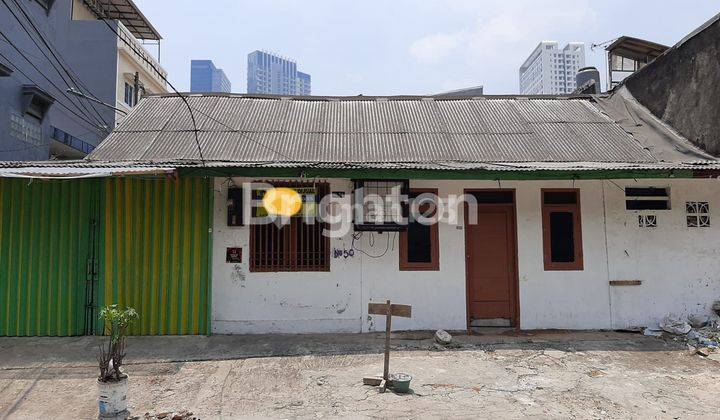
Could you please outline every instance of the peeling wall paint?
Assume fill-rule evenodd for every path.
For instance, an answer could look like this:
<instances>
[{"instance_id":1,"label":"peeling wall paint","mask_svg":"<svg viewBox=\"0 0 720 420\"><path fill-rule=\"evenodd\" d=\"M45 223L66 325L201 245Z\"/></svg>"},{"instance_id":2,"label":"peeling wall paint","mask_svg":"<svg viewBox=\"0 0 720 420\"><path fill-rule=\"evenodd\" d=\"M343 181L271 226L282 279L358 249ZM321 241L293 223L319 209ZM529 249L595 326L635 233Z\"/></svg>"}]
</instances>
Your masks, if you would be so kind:
<instances>
[{"instance_id":1,"label":"peeling wall paint","mask_svg":"<svg viewBox=\"0 0 720 420\"><path fill-rule=\"evenodd\" d=\"M720 297L720 212L716 223L713 211L720 208L720 181L692 179L660 179L654 180L501 181L500 188L516 188L521 328L596 329L627 328L655 323L667 313L708 313L710 303ZM248 272L249 230L245 227L226 227L226 180L219 178L215 182L212 327L214 333L244 333L369 332L384 326L384 317L367 315L367 303L387 300L413 305L413 317L393 319L393 330L464 330L466 326L464 231L462 226L439 225L440 271L399 271L398 234L366 234L354 244L354 257L333 258L332 250L353 249L351 236L331 239L330 273L252 273ZM543 271L540 188L572 188L580 188L584 258L584 271ZM658 214L660 226L651 232L637 227L637 212L625 210L623 186L670 186L672 210ZM411 188L438 188L440 195L461 194L465 188L498 188L498 181L411 180ZM704 230L686 228L684 201L710 201L713 224ZM225 247L243 247L243 263L226 264ZM331 191L351 192L350 180L330 179ZM610 287L609 280L642 279L642 286Z\"/></svg>"},{"instance_id":2,"label":"peeling wall paint","mask_svg":"<svg viewBox=\"0 0 720 420\"><path fill-rule=\"evenodd\" d=\"M611 287L612 328L629 328L657 324L668 312L680 316L702 313L708 314L713 301L720 299L720 179L698 179L694 180L669 180L660 186L670 186L671 211L656 211L658 224L657 228L638 228L637 212L629 212L625 210L620 199L624 193L611 185L606 184L606 209L608 228L609 267L611 280L637 279L642 281L642 285L633 287ZM705 201L710 203L710 228L687 228L685 203L689 201ZM659 185L642 179L637 185Z\"/></svg>"}]
</instances>

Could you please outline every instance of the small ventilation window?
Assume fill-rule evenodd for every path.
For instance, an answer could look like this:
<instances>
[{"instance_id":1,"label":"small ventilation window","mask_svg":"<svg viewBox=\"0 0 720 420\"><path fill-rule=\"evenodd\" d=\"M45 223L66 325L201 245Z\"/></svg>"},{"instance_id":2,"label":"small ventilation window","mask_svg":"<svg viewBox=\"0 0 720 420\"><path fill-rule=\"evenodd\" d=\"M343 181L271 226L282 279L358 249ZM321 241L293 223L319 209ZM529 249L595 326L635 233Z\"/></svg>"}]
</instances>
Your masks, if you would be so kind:
<instances>
[{"instance_id":1,"label":"small ventilation window","mask_svg":"<svg viewBox=\"0 0 720 420\"><path fill-rule=\"evenodd\" d=\"M686 218L688 227L697 228L710 227L710 217L709 202L686 202Z\"/></svg>"},{"instance_id":2,"label":"small ventilation window","mask_svg":"<svg viewBox=\"0 0 720 420\"><path fill-rule=\"evenodd\" d=\"M631 188L625 188L626 204L626 210L670 210L670 201L669 188L647 187L633 187Z\"/></svg>"},{"instance_id":3,"label":"small ventilation window","mask_svg":"<svg viewBox=\"0 0 720 420\"><path fill-rule=\"evenodd\" d=\"M13 70L9 67L0 62L0 77L6 77L10 76L13 72Z\"/></svg>"},{"instance_id":4,"label":"small ventilation window","mask_svg":"<svg viewBox=\"0 0 720 420\"><path fill-rule=\"evenodd\" d=\"M55 99L37 86L33 85L22 85L23 105L23 110L26 114L36 118L40 121L42 121L51 105L54 103Z\"/></svg>"},{"instance_id":5,"label":"small ventilation window","mask_svg":"<svg viewBox=\"0 0 720 420\"><path fill-rule=\"evenodd\" d=\"M638 215L638 223L640 228L656 228L657 226L657 215L653 214L640 214L642 215Z\"/></svg>"}]
</instances>

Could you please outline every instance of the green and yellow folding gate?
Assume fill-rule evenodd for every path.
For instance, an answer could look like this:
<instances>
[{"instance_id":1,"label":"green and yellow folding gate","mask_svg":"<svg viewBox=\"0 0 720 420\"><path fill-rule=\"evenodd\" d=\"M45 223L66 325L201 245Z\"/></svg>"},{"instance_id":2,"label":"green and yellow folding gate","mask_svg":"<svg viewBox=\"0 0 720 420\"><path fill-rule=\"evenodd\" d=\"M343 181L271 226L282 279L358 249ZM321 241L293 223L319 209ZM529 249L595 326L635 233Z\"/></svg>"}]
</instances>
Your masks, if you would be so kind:
<instances>
[{"instance_id":1,"label":"green and yellow folding gate","mask_svg":"<svg viewBox=\"0 0 720 420\"><path fill-rule=\"evenodd\" d=\"M100 307L115 303L136 308L140 317L132 333L143 335L182 334L208 334L210 303L210 237L212 197L209 180L200 178L160 179L110 178L88 180L46 181L23 179L0 179L0 336L71 336L103 332L97 314Z\"/></svg>"},{"instance_id":2,"label":"green and yellow folding gate","mask_svg":"<svg viewBox=\"0 0 720 420\"><path fill-rule=\"evenodd\" d=\"M99 306L115 303L134 307L140 316L132 333L143 335L207 334L209 330L209 280L211 196L210 181L202 178L187 178L154 180L122 178L113 178L105 181L102 218L102 271L99 292Z\"/></svg>"},{"instance_id":3,"label":"green and yellow folding gate","mask_svg":"<svg viewBox=\"0 0 720 420\"><path fill-rule=\"evenodd\" d=\"M64 336L81 335L92 331L92 321L88 319L92 313L93 285L96 280L97 266L92 264L97 252L98 180L74 181L44 181L24 179L0 179L0 336Z\"/></svg>"}]
</instances>

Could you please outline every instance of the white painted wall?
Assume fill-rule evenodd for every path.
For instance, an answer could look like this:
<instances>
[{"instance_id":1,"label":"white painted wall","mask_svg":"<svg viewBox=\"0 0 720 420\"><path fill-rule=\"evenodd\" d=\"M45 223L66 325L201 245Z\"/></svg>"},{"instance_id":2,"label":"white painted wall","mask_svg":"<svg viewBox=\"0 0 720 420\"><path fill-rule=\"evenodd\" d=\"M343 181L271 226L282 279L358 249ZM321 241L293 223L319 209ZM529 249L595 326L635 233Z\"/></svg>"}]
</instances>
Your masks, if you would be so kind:
<instances>
[{"instance_id":1,"label":"white painted wall","mask_svg":"<svg viewBox=\"0 0 720 420\"><path fill-rule=\"evenodd\" d=\"M644 283L639 287L611 287L612 314L611 325L614 329L656 325L669 312L683 317L692 314L710 314L712 302L720 298L720 202L720 179L672 180L649 181L645 180L616 182L619 186L670 186L671 211L656 211L658 218L658 227L654 229L638 228L637 214L650 212L630 212L625 210L621 199L624 193L613 184L606 182L606 206L608 230L610 280L637 279ZM710 203L711 226L707 228L687 228L685 206L686 201L706 201Z\"/></svg>"},{"instance_id":2,"label":"white painted wall","mask_svg":"<svg viewBox=\"0 0 720 420\"><path fill-rule=\"evenodd\" d=\"M361 332L361 301L362 281L359 258L340 260L331 259L331 272L249 273L249 227L226 227L227 181L218 177L215 181L215 193L213 241L213 278L212 327L214 333L264 333ZM226 259L226 247L243 247L243 259L241 264L227 264ZM330 180L331 191L350 191L351 185L348 180ZM331 248L345 246L348 250L351 245L347 237L331 240Z\"/></svg>"},{"instance_id":3,"label":"white painted wall","mask_svg":"<svg viewBox=\"0 0 720 420\"><path fill-rule=\"evenodd\" d=\"M517 203L520 321L522 329L596 329L625 328L655 324L669 311L683 316L692 313L709 313L709 305L720 296L720 236L717 225L704 229L685 228L685 201L710 201L711 213L719 205L720 180L670 180L648 181L621 180L609 181L502 181L501 187L516 189ZM393 330L424 329L464 330L466 326L464 232L462 227L443 223L439 227L440 249L440 271L399 272L398 234L366 233L356 244L355 257L331 258L330 273L250 273L248 269L249 229L226 227L226 180L217 178L215 184L215 216L213 260L213 333L255 333L356 332L384 329L384 317L367 316L367 302L391 301L413 305L413 318L394 318ZM584 259L583 271L543 271L540 188L570 188L580 188ZM660 226L652 231L637 228L637 212L625 210L623 192L618 188L633 185L667 186L671 188L672 210L658 213ZM438 188L440 195L461 194L465 188L498 188L498 181L411 180L411 188ZM243 247L243 264L226 264L225 247ZM331 191L351 191L350 180L331 179ZM352 237L331 239L331 248L352 249ZM642 286L610 287L609 280L643 280Z\"/></svg>"}]
</instances>

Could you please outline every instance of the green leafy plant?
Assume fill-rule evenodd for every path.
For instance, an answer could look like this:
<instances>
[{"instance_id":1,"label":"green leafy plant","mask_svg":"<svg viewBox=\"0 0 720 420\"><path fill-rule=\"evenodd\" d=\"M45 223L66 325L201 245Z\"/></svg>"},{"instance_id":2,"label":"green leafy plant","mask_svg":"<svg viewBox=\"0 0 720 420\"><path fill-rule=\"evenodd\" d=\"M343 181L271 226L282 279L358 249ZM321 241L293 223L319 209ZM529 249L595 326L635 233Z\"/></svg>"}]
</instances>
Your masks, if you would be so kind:
<instances>
[{"instance_id":1,"label":"green leafy plant","mask_svg":"<svg viewBox=\"0 0 720 420\"><path fill-rule=\"evenodd\" d=\"M121 368L125 354L125 339L127 330L135 321L138 317L138 313L133 308L129 307L122 309L116 305L111 305L101 309L99 318L103 321L104 333L109 338L106 343L99 345L100 351L98 358L100 373L99 380L102 382L108 382L119 381L126 376L121 372Z\"/></svg>"}]
</instances>

